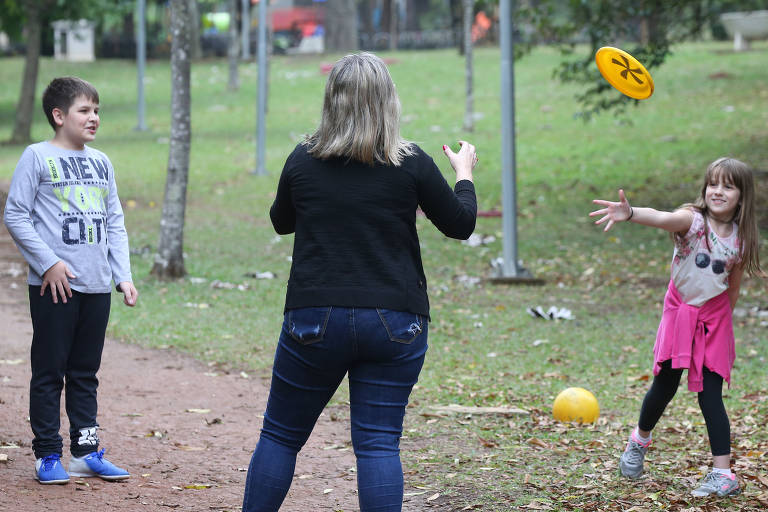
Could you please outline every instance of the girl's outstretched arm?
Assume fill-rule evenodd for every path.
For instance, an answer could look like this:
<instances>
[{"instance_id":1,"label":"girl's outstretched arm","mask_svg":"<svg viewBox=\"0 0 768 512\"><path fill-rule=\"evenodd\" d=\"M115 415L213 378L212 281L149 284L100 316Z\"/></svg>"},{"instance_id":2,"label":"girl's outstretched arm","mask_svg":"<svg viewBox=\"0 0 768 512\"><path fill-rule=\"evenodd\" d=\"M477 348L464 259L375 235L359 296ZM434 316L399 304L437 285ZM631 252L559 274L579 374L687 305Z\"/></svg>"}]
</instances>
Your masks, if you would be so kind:
<instances>
[{"instance_id":1,"label":"girl's outstretched arm","mask_svg":"<svg viewBox=\"0 0 768 512\"><path fill-rule=\"evenodd\" d=\"M589 213L590 217L603 215L594 223L598 225L607 223L603 231L608 231L616 222L629 221L648 226L660 228L673 233L687 233L693 221L693 212L687 209L679 209L672 212L662 211L646 207L631 207L626 197L624 191L619 189L619 202L613 202L594 198L593 203L605 207Z\"/></svg>"}]
</instances>

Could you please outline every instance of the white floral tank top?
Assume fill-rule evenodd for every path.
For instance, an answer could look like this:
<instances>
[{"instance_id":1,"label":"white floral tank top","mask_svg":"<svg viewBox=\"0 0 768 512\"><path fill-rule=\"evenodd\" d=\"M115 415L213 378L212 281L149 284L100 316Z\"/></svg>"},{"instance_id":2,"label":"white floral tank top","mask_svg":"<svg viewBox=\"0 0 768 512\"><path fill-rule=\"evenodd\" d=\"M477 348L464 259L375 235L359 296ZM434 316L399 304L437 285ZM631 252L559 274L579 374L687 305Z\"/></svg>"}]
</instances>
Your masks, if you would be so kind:
<instances>
[{"instance_id":1,"label":"white floral tank top","mask_svg":"<svg viewBox=\"0 0 768 512\"><path fill-rule=\"evenodd\" d=\"M705 219L700 212L693 210L694 218L690 228L683 237L675 236L675 245L671 269L671 277L684 302L693 306L701 306L711 298L720 294L728 288L728 276L733 268L739 261L738 225L733 222L730 236L723 238L718 236L707 221L707 227L705 231ZM704 236L708 236L708 244Z\"/></svg>"}]
</instances>

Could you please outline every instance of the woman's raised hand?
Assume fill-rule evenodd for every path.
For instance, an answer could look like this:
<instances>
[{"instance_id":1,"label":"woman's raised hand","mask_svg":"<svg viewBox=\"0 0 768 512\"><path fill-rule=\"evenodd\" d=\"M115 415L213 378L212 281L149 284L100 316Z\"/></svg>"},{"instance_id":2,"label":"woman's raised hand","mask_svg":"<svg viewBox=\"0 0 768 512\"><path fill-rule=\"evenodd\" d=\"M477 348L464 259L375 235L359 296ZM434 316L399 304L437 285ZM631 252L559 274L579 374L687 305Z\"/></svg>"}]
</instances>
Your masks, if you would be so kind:
<instances>
[{"instance_id":1,"label":"woman's raised hand","mask_svg":"<svg viewBox=\"0 0 768 512\"><path fill-rule=\"evenodd\" d=\"M589 213L590 217L599 216L603 216L594 223L598 225L608 222L603 231L607 231L617 222L629 220L632 216L633 211L625 195L623 189L619 189L619 202L613 202L594 198L593 203L605 207Z\"/></svg>"},{"instance_id":2,"label":"woman's raised hand","mask_svg":"<svg viewBox=\"0 0 768 512\"><path fill-rule=\"evenodd\" d=\"M473 181L472 171L478 161L475 146L465 141L458 141L461 147L458 153L453 152L449 146L444 145L443 150L456 174L456 181L465 180Z\"/></svg>"}]
</instances>

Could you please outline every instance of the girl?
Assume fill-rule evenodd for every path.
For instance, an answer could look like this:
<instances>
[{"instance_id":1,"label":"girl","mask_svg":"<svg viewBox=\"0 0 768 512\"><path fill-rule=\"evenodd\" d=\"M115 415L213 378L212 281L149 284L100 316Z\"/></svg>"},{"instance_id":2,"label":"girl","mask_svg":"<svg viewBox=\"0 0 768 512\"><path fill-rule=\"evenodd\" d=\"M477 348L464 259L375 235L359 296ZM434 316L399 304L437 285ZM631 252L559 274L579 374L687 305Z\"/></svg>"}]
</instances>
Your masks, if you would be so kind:
<instances>
[{"instance_id":1,"label":"girl","mask_svg":"<svg viewBox=\"0 0 768 512\"><path fill-rule=\"evenodd\" d=\"M698 393L698 401L706 423L713 459L713 469L691 493L695 496L728 496L740 493L739 482L730 469L730 424L722 399L723 380L729 383L735 355L732 312L737 300L743 273L764 276L759 264L758 249L758 232L754 208L753 174L747 165L733 158L721 158L709 164L699 198L692 204L687 204L672 212L630 206L623 190L619 190L619 202L592 200L603 209L591 212L589 216L603 216L594 223L605 224L606 232L617 222L628 221L669 231L673 235L674 251L671 266L671 279L665 297L663 312L654 347L653 382L643 401L637 426L632 433L620 460L620 473L629 478L639 478L643 472L644 457L651 442L651 432L676 392L684 369L688 369L688 389Z\"/></svg>"}]
</instances>

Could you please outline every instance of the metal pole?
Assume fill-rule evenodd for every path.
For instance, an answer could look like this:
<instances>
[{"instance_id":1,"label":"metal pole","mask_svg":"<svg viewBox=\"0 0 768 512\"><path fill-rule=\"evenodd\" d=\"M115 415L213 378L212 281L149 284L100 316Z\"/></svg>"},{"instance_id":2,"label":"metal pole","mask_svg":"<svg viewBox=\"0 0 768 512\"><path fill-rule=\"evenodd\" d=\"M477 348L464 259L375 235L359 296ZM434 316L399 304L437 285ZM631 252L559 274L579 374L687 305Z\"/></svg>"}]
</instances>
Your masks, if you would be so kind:
<instances>
[{"instance_id":1,"label":"metal pole","mask_svg":"<svg viewBox=\"0 0 768 512\"><path fill-rule=\"evenodd\" d=\"M258 13L259 17L258 36L258 87L257 110L257 128L256 167L255 174L259 175L263 175L267 174L265 167L265 126L267 91L267 7L268 0L259 0L259 8Z\"/></svg>"},{"instance_id":2,"label":"metal pole","mask_svg":"<svg viewBox=\"0 0 768 512\"><path fill-rule=\"evenodd\" d=\"M137 0L137 22L136 47L137 69L138 73L137 82L137 113L138 121L135 129L138 131L146 131L145 112L144 79L146 59L146 32L145 28L146 22L146 0Z\"/></svg>"},{"instance_id":3,"label":"metal pole","mask_svg":"<svg viewBox=\"0 0 768 512\"><path fill-rule=\"evenodd\" d=\"M515 153L515 109L514 86L514 53L512 0L500 0L501 89L501 111L502 125L501 129L502 169L502 202L503 214L502 219L503 237L502 241L503 261L495 267L497 279L504 280L521 279L528 282L534 278L523 268L518 265L517 248L516 168Z\"/></svg>"},{"instance_id":4,"label":"metal pole","mask_svg":"<svg viewBox=\"0 0 768 512\"><path fill-rule=\"evenodd\" d=\"M241 36L242 58L244 60L250 59L250 0L241 0L242 11L241 20Z\"/></svg>"}]
</instances>

